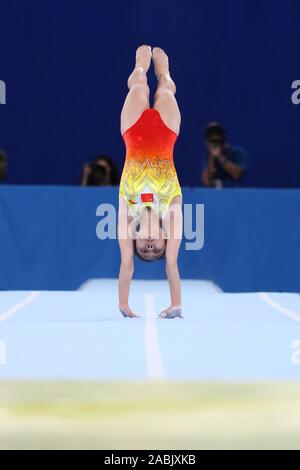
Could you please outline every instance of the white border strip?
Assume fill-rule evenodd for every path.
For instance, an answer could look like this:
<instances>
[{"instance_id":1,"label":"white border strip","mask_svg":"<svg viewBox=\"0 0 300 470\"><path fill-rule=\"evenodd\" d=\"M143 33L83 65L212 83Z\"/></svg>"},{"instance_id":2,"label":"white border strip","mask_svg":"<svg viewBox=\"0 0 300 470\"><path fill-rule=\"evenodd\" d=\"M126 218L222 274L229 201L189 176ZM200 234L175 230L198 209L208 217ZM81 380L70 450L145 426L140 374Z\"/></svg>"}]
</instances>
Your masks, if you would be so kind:
<instances>
[{"instance_id":1,"label":"white border strip","mask_svg":"<svg viewBox=\"0 0 300 470\"><path fill-rule=\"evenodd\" d=\"M266 303L273 308L284 314L286 316L292 320L298 322L296 323L300 323L300 317L296 312L292 311L272 300L270 296L266 293L259 293L258 295L260 299Z\"/></svg>"},{"instance_id":2,"label":"white border strip","mask_svg":"<svg viewBox=\"0 0 300 470\"><path fill-rule=\"evenodd\" d=\"M33 302L39 297L40 293L41 292L33 291L22 301L9 308L9 309L0 314L0 322L3 322L7 320Z\"/></svg>"},{"instance_id":3,"label":"white border strip","mask_svg":"<svg viewBox=\"0 0 300 470\"><path fill-rule=\"evenodd\" d=\"M157 320L155 312L155 301L154 294L150 293L146 293L145 298L145 344L146 354L147 370L149 379L155 380L160 379L160 380L165 379L165 373L161 351L160 351L157 327Z\"/></svg>"}]
</instances>

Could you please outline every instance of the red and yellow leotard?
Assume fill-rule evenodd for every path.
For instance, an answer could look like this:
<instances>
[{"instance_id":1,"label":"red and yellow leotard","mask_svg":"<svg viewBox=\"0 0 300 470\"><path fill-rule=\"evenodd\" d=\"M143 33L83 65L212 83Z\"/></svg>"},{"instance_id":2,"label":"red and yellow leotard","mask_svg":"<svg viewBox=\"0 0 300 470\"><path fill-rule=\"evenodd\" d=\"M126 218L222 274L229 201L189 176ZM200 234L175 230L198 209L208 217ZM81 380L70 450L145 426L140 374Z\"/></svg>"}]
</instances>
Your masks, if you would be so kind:
<instances>
[{"instance_id":1,"label":"red and yellow leotard","mask_svg":"<svg viewBox=\"0 0 300 470\"><path fill-rule=\"evenodd\" d=\"M163 219L173 198L182 194L173 160L173 150L177 137L176 133L167 127L156 109L153 108L145 110L136 123L122 135L126 145L126 159L123 170L120 185L119 196L126 199L129 209L130 216L138 217L142 209L146 205L151 206L159 215Z\"/></svg>"}]
</instances>

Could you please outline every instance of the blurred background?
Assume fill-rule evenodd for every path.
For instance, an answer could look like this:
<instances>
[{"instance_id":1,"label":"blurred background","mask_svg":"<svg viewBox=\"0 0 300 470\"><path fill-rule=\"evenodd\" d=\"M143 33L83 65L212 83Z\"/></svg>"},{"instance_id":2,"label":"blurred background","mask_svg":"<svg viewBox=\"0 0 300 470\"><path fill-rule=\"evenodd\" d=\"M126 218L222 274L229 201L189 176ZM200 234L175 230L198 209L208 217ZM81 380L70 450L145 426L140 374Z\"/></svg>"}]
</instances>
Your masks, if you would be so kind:
<instances>
[{"instance_id":1,"label":"blurred background","mask_svg":"<svg viewBox=\"0 0 300 470\"><path fill-rule=\"evenodd\" d=\"M298 67L296 46L299 40L299 2L292 0L274 2L270 0L256 1L245 0L168 2L151 2L147 4L136 1L104 3L92 0L86 4L77 0L60 2L29 0L25 3L19 0L2 0L1 4L0 27L1 61L1 79L7 84L7 106L0 106L0 147L6 150L9 160L7 183L30 184L54 184L73 185L78 183L84 164L103 154L112 158L120 172L124 158L124 148L119 129L119 115L127 89L127 77L134 64L135 49L142 43L164 47L170 56L171 70L177 85L177 94L182 114L182 128L175 155L180 182L185 186L200 186L204 151L204 129L209 121L218 121L223 125L232 144L244 147L248 155L244 185L255 187L299 187L300 161L298 157L298 136L299 108L291 103L292 82L297 79ZM154 86L154 73L149 76L150 84Z\"/></svg>"}]
</instances>

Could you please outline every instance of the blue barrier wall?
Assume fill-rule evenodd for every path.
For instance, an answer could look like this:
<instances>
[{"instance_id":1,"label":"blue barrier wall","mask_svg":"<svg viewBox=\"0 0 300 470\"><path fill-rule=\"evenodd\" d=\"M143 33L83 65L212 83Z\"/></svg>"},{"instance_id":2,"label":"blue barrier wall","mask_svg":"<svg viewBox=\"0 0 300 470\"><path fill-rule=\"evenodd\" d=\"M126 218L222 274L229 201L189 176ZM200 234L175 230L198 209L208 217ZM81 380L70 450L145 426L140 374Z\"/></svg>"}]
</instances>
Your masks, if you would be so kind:
<instances>
[{"instance_id":1,"label":"blue barrier wall","mask_svg":"<svg viewBox=\"0 0 300 470\"><path fill-rule=\"evenodd\" d=\"M124 156L124 148L119 131L119 115L126 92L127 75L133 65L135 48L142 43L164 46L170 55L171 69L177 84L177 95L182 113L182 128L176 151L176 162L181 183L188 186L199 185L204 125L210 120L220 120L228 130L231 143L244 146L249 155L247 181L248 186L299 187L300 163L298 156L300 106L292 105L292 82L300 78L297 46L300 41L300 3L296 0L222 0L152 1L129 0L125 2L90 0L86 3L82 0L1 0L0 15L0 80L5 80L7 87L7 104L0 107L0 147L6 148L10 157L9 183L76 184L84 162L103 152L112 156L121 170ZM150 86L154 87L153 72L150 77Z\"/></svg>"},{"instance_id":2,"label":"blue barrier wall","mask_svg":"<svg viewBox=\"0 0 300 470\"><path fill-rule=\"evenodd\" d=\"M76 289L89 278L117 277L120 259L117 240L99 240L96 236L96 228L100 218L96 216L97 207L104 202L117 206L118 194L115 188L102 189L69 187L1 186L0 191L0 289L47 289ZM180 271L183 278L212 280L226 291L288 291L299 292L300 252L300 190L212 190L183 188L184 203L205 205L205 247L199 251L186 251L184 239L179 258ZM136 261L135 278L165 278L165 262L147 263Z\"/></svg>"}]
</instances>

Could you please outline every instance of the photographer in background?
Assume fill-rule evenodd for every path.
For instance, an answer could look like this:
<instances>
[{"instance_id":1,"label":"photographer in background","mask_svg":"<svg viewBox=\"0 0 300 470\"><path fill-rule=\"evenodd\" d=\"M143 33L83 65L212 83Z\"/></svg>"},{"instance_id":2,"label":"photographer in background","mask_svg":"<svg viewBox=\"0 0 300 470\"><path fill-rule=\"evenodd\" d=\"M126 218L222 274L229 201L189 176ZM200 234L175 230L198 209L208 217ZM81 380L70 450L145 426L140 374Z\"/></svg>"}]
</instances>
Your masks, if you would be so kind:
<instances>
[{"instance_id":1,"label":"photographer in background","mask_svg":"<svg viewBox=\"0 0 300 470\"><path fill-rule=\"evenodd\" d=\"M119 184L119 175L115 165L113 161L109 157L103 156L99 156L90 163L87 163L84 165L81 179L81 186L114 186Z\"/></svg>"},{"instance_id":2,"label":"photographer in background","mask_svg":"<svg viewBox=\"0 0 300 470\"><path fill-rule=\"evenodd\" d=\"M246 169L246 153L242 148L232 147L226 141L226 134L221 125L216 122L212 122L207 127L205 131L205 138L207 153L204 159L204 166L202 174L202 182L204 186L217 188L228 187L236 187L241 185L241 181Z\"/></svg>"},{"instance_id":3,"label":"photographer in background","mask_svg":"<svg viewBox=\"0 0 300 470\"><path fill-rule=\"evenodd\" d=\"M0 149L0 183L6 178L7 170L7 156L5 151Z\"/></svg>"}]
</instances>

